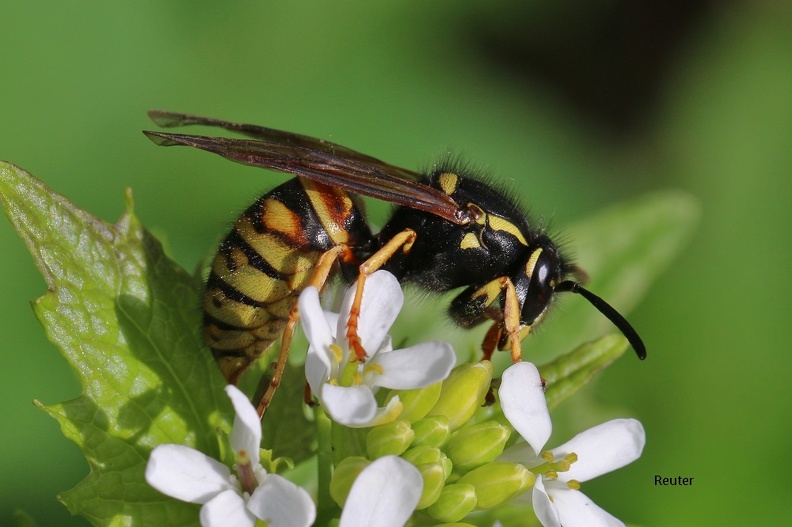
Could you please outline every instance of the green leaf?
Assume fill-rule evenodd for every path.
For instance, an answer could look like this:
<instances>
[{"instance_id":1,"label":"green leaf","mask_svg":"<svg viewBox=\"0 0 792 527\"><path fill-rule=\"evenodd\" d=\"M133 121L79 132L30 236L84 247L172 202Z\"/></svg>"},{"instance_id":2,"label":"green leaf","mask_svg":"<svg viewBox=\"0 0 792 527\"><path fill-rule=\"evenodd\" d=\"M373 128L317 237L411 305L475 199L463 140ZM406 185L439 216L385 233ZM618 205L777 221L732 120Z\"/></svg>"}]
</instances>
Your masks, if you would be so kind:
<instances>
[{"instance_id":1,"label":"green leaf","mask_svg":"<svg viewBox=\"0 0 792 527\"><path fill-rule=\"evenodd\" d=\"M31 516L25 512L20 510L14 511L14 527L37 527L37 524Z\"/></svg>"},{"instance_id":2,"label":"green leaf","mask_svg":"<svg viewBox=\"0 0 792 527\"><path fill-rule=\"evenodd\" d=\"M96 525L197 525L197 507L164 497L145 483L144 470L152 447L162 443L184 443L217 458L221 457L217 427L228 429L232 410L223 390L225 382L197 333L200 326L198 285L192 277L165 256L160 245L140 224L131 211L131 198L127 197L128 210L116 225L108 224L79 209L21 169L0 162L0 202L29 249L48 286L48 293L34 302L34 311L49 337L74 369L83 385L83 394L72 401L41 407L58 420L64 434L82 448L90 467L90 474L74 488L59 496L73 514L80 514Z\"/></svg>"},{"instance_id":3,"label":"green leaf","mask_svg":"<svg viewBox=\"0 0 792 527\"><path fill-rule=\"evenodd\" d=\"M542 377L548 385L545 394L548 406L551 410L585 385L593 377L595 373L603 369L624 354L628 346L626 338L619 334L611 334L589 343L584 344L567 354L560 356L550 363L544 365L539 368Z\"/></svg>"}]
</instances>

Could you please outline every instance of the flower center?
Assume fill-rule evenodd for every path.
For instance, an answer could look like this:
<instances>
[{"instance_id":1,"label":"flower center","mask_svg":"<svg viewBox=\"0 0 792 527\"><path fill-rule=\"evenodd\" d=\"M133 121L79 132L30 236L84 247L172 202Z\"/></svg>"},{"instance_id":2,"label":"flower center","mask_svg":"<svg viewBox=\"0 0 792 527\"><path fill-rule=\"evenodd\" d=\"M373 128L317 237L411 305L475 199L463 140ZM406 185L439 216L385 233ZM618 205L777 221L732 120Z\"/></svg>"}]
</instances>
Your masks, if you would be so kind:
<instances>
[{"instance_id":1,"label":"flower center","mask_svg":"<svg viewBox=\"0 0 792 527\"><path fill-rule=\"evenodd\" d=\"M362 376L359 370L359 362L355 361L349 361L344 367L341 372L338 384L344 387L348 387L358 385L362 382Z\"/></svg>"},{"instance_id":2,"label":"flower center","mask_svg":"<svg viewBox=\"0 0 792 527\"><path fill-rule=\"evenodd\" d=\"M550 451L543 451L540 456L546 462L530 469L534 474L543 476L548 479L557 480L559 472L568 472L572 464L578 460L577 454L573 453L566 454L562 459L556 459ZM570 489L579 490L580 486L579 482L575 480L568 480L567 484Z\"/></svg>"}]
</instances>

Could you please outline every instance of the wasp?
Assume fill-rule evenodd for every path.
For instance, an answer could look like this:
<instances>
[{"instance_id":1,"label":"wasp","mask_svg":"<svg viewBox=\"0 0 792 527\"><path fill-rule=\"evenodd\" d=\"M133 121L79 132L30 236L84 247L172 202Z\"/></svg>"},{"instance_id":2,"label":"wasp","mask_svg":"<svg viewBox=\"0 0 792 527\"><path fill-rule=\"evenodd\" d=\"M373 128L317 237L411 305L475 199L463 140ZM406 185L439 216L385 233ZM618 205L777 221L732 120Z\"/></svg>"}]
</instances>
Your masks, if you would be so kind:
<instances>
[{"instance_id":1,"label":"wasp","mask_svg":"<svg viewBox=\"0 0 792 527\"><path fill-rule=\"evenodd\" d=\"M447 309L452 320L466 329L491 321L482 345L484 359L490 359L496 348L510 351L513 362L521 361L521 341L544 320L558 293L569 292L583 296L624 334L641 360L646 356L645 346L636 331L613 307L581 285L583 273L565 257L543 228L533 224L513 199L453 162L439 163L429 174L410 171L328 141L269 128L171 112L151 111L148 116L163 128L193 125L216 127L248 136L244 139L144 131L151 140L161 146L185 145L212 152L235 162L296 175L256 200L241 216L220 245L211 267L203 299L205 340L228 383L236 384L240 376L280 338L281 346L269 384L258 406L260 416L266 410L281 380L298 318L297 299L308 285L321 289L336 275L348 283L358 280L346 336L359 361L367 359L356 330L366 277L381 268L393 273L400 281L434 293L462 289ZM378 198L397 206L381 230L373 235L363 213L359 196Z\"/></svg>"}]
</instances>

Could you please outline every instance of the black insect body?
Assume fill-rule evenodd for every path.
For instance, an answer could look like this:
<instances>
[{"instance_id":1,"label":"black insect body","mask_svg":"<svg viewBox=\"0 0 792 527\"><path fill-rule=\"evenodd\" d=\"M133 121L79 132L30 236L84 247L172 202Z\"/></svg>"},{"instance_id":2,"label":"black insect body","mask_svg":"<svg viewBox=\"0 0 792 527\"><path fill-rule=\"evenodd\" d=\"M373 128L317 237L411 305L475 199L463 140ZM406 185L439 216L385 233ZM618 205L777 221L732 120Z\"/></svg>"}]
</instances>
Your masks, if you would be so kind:
<instances>
[{"instance_id":1,"label":"black insect body","mask_svg":"<svg viewBox=\"0 0 792 527\"><path fill-rule=\"evenodd\" d=\"M542 230L530 225L524 214L505 194L449 165L424 175L388 164L345 147L306 136L260 127L182 114L154 111L149 114L158 125L172 127L193 124L214 126L246 134L253 139L235 139L145 131L155 143L166 146L185 145L203 149L244 164L285 172L298 176L260 197L239 219L216 253L204 298L204 325L206 340L227 380L232 383L280 337L281 347L273 376L258 409L263 414L281 378L298 316L296 305L300 292L310 284L320 289L336 273L349 282L359 279L346 335L359 360L367 358L356 331L365 278L380 268L390 271L401 281L435 292L464 288L448 307L452 319L467 329L489 320L493 323L483 342L484 358L489 358L497 347L511 350L513 362L521 360L521 340L543 320L557 292L575 292L585 297L625 334L641 360L647 354L641 339L625 319L609 305L571 278L579 274ZM371 196L399 205L380 232L373 237L353 195Z\"/></svg>"}]
</instances>

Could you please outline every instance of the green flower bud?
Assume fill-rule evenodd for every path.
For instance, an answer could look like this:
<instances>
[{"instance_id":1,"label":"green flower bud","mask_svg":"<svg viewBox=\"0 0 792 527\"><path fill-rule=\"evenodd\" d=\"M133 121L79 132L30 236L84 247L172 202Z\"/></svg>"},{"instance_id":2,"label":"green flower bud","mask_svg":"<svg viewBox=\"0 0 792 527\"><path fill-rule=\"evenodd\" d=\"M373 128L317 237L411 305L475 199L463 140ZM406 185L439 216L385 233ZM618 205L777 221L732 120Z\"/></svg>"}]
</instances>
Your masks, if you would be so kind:
<instances>
[{"instance_id":1,"label":"green flower bud","mask_svg":"<svg viewBox=\"0 0 792 527\"><path fill-rule=\"evenodd\" d=\"M382 425L376 426L370 429L366 437L366 448L368 456L371 460L387 455L400 455L409 447L416 435L411 428L409 422L402 420L398 420Z\"/></svg>"},{"instance_id":2,"label":"green flower bud","mask_svg":"<svg viewBox=\"0 0 792 527\"><path fill-rule=\"evenodd\" d=\"M403 453L402 458L416 466L422 464L435 463L440 461L445 455L442 451L435 447L421 446L410 448L410 449Z\"/></svg>"},{"instance_id":3,"label":"green flower bud","mask_svg":"<svg viewBox=\"0 0 792 527\"><path fill-rule=\"evenodd\" d=\"M445 522L456 522L463 518L475 508L478 500L473 485L462 483L455 483L444 487L437 501L428 508L426 512L435 519Z\"/></svg>"},{"instance_id":4,"label":"green flower bud","mask_svg":"<svg viewBox=\"0 0 792 527\"><path fill-rule=\"evenodd\" d=\"M439 462L417 465L418 470L420 471L423 479L423 488L421 496L415 510L421 510L426 508L435 503L440 496L443 489L446 476L445 469L442 463Z\"/></svg>"},{"instance_id":5,"label":"green flower bud","mask_svg":"<svg viewBox=\"0 0 792 527\"><path fill-rule=\"evenodd\" d=\"M470 419L479 407L484 403L484 399L489 389L493 371L490 361L482 361L478 363L461 365L453 370L450 375L442 384L442 389L439 399L433 408L429 411L428 416L444 415L448 417L451 430L455 430Z\"/></svg>"},{"instance_id":6,"label":"green flower bud","mask_svg":"<svg viewBox=\"0 0 792 527\"><path fill-rule=\"evenodd\" d=\"M332 498L342 509L353 484L358 475L370 464L370 461L362 457L353 456L344 459L335 468L329 487L329 491Z\"/></svg>"},{"instance_id":7,"label":"green flower bud","mask_svg":"<svg viewBox=\"0 0 792 527\"><path fill-rule=\"evenodd\" d=\"M442 447L447 441L451 432L449 422L447 416L437 415L438 416L427 417L417 421L412 424L412 428L415 433L415 438L412 444L414 446L419 446Z\"/></svg>"},{"instance_id":8,"label":"green flower bud","mask_svg":"<svg viewBox=\"0 0 792 527\"><path fill-rule=\"evenodd\" d=\"M530 470L518 463L494 462L482 466L462 476L457 483L467 483L474 486L478 500L477 509L489 509L501 505L531 487L535 481L535 476Z\"/></svg>"},{"instance_id":9,"label":"green flower bud","mask_svg":"<svg viewBox=\"0 0 792 527\"><path fill-rule=\"evenodd\" d=\"M445 478L448 478L451 474L453 467L452 463L443 452L436 448L424 446L420 446L409 449L401 457L417 466L428 464L439 463L443 466Z\"/></svg>"},{"instance_id":10,"label":"green flower bud","mask_svg":"<svg viewBox=\"0 0 792 527\"><path fill-rule=\"evenodd\" d=\"M502 452L511 432L509 428L495 421L486 421L481 423L461 429L453 434L444 450L457 469L465 471L495 460Z\"/></svg>"},{"instance_id":11,"label":"green flower bud","mask_svg":"<svg viewBox=\"0 0 792 527\"><path fill-rule=\"evenodd\" d=\"M401 412L399 418L410 422L414 422L424 418L435 404L440 396L442 385L441 381L423 388L410 390L395 390L390 392L386 399L385 404L391 400L394 396L398 395L403 407Z\"/></svg>"}]
</instances>

